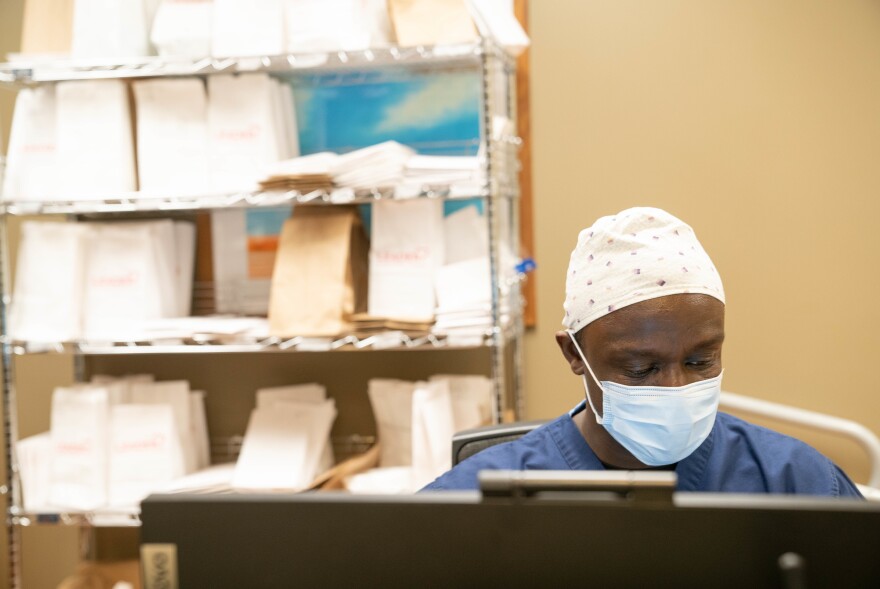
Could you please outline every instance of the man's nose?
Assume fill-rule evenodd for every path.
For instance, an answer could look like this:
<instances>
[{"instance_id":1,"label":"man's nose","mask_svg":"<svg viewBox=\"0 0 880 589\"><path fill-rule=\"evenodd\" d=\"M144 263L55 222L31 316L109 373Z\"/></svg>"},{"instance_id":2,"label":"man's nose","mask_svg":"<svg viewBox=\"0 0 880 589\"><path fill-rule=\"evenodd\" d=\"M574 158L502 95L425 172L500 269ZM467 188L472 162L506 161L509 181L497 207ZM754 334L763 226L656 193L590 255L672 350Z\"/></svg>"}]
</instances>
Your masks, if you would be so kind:
<instances>
[{"instance_id":1,"label":"man's nose","mask_svg":"<svg viewBox=\"0 0 880 589\"><path fill-rule=\"evenodd\" d=\"M700 380L698 376L689 373L683 365L673 364L675 365L670 365L662 372L662 382L658 385L666 387L679 387L687 385L696 380Z\"/></svg>"}]
</instances>

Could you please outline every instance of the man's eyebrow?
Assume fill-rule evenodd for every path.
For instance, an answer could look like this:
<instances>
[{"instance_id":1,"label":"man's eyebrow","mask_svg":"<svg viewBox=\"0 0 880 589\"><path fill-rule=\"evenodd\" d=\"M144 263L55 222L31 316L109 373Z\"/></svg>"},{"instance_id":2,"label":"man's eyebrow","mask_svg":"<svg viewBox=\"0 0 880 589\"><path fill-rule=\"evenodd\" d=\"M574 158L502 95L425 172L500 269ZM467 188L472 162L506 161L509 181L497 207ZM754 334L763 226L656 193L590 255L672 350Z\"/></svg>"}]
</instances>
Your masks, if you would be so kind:
<instances>
[{"instance_id":1,"label":"man's eyebrow","mask_svg":"<svg viewBox=\"0 0 880 589\"><path fill-rule=\"evenodd\" d=\"M642 358L653 357L661 355L661 351L646 345L642 341L632 340L615 343L606 347L608 357L617 359L624 358ZM721 333L708 337L694 345L689 352L693 352L715 347L723 343L725 334Z\"/></svg>"}]
</instances>

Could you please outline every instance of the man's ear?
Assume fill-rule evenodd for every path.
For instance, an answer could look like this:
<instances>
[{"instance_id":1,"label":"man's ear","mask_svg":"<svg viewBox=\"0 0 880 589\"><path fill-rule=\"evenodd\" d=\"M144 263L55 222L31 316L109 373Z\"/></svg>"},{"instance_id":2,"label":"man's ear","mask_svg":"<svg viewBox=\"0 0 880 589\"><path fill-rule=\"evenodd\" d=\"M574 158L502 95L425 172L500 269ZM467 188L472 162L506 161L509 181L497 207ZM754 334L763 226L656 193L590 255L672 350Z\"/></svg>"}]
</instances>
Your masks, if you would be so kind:
<instances>
[{"instance_id":1,"label":"man's ear","mask_svg":"<svg viewBox=\"0 0 880 589\"><path fill-rule=\"evenodd\" d=\"M568 362L573 373L577 375L583 375L585 370L584 364L569 334L565 331L560 331L555 334L555 338L566 361Z\"/></svg>"}]
</instances>

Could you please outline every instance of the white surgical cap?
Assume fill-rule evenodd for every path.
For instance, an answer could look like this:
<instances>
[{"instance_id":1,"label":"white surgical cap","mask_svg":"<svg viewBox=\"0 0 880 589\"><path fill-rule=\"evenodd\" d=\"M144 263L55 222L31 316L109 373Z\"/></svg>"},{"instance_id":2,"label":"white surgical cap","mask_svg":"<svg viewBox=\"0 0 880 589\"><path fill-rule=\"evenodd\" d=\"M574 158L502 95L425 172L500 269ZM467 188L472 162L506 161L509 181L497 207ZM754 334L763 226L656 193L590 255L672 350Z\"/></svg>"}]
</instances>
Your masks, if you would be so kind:
<instances>
[{"instance_id":1,"label":"white surgical cap","mask_svg":"<svg viewBox=\"0 0 880 589\"><path fill-rule=\"evenodd\" d=\"M722 281L711 260L697 239L691 227L669 213L657 208L637 207L625 210L615 215L603 217L579 234L578 243L571 255L567 277L563 324L568 329L577 331L599 318L623 307L647 300L672 294L693 293L709 295L725 303Z\"/></svg>"}]
</instances>

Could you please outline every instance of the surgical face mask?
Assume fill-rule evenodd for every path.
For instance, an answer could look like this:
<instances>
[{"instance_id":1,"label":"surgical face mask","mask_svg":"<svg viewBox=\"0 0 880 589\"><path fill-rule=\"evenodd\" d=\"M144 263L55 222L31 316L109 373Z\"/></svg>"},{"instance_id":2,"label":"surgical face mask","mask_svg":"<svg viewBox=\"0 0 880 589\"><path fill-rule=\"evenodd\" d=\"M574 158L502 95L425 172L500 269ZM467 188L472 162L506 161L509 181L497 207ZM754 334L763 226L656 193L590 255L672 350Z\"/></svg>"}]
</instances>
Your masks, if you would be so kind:
<instances>
[{"instance_id":1,"label":"surgical face mask","mask_svg":"<svg viewBox=\"0 0 880 589\"><path fill-rule=\"evenodd\" d=\"M652 466L662 466L676 463L690 455L708 436L714 424L720 398L722 372L716 377L679 387L629 386L607 381L599 381L589 365L573 333L568 333L588 371L603 392L603 415L599 416L590 396L586 374L582 376L588 403L597 420L611 435L618 442L642 463Z\"/></svg>"}]
</instances>

